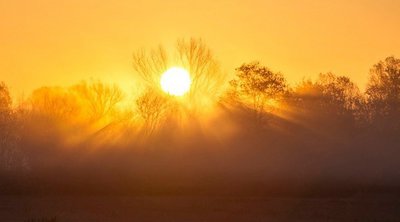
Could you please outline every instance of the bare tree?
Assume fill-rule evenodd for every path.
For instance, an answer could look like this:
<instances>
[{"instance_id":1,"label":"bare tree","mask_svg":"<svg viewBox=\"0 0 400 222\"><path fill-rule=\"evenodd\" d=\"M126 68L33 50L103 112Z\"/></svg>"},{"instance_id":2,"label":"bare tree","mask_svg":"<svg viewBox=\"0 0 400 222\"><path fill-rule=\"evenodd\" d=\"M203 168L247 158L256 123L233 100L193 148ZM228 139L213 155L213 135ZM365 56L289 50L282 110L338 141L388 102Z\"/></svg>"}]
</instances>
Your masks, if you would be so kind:
<instances>
[{"instance_id":1,"label":"bare tree","mask_svg":"<svg viewBox=\"0 0 400 222\"><path fill-rule=\"evenodd\" d=\"M169 102L167 98L161 94L152 90L148 90L144 93L138 98L136 102L138 111L140 115L144 121L144 129L147 134L152 134L159 126L164 118L165 118L168 111Z\"/></svg>"},{"instance_id":2,"label":"bare tree","mask_svg":"<svg viewBox=\"0 0 400 222\"><path fill-rule=\"evenodd\" d=\"M226 76L221 72L219 64L211 51L201 39L193 39L193 38L188 41L182 39L178 40L176 47L177 49L179 64L184 67L188 69L192 77L192 82L190 94L192 99L195 99L203 97L215 97L213 96L218 95L226 78Z\"/></svg>"},{"instance_id":3,"label":"bare tree","mask_svg":"<svg viewBox=\"0 0 400 222\"><path fill-rule=\"evenodd\" d=\"M191 85L190 90L187 96L189 98L186 103L191 112L195 112L209 102L216 102L220 94L223 90L224 81L226 77L222 72L216 59L210 50L201 39L193 39L193 38L188 41L181 39L176 42L175 52L168 53L161 45L156 49L149 52L142 50L135 52L133 58L133 65L134 69L141 78L146 87L156 92L160 86L160 76L169 68L175 66L180 66L188 70L191 76Z\"/></svg>"},{"instance_id":4,"label":"bare tree","mask_svg":"<svg viewBox=\"0 0 400 222\"><path fill-rule=\"evenodd\" d=\"M66 89L59 87L43 87L38 89L33 92L30 99L33 112L37 115L51 119L56 120L70 120L76 118L80 113L80 109L79 105L75 96Z\"/></svg>"},{"instance_id":5,"label":"bare tree","mask_svg":"<svg viewBox=\"0 0 400 222\"><path fill-rule=\"evenodd\" d=\"M123 98L123 94L121 89L116 85L111 85L105 84L99 81L89 83L85 81L81 83L72 87L72 90L75 92L82 103L82 109L89 113L90 119L96 121L114 112L116 109L117 104L121 102Z\"/></svg>"},{"instance_id":6,"label":"bare tree","mask_svg":"<svg viewBox=\"0 0 400 222\"><path fill-rule=\"evenodd\" d=\"M138 51L133 54L133 68L139 75L146 85L147 87L154 88L158 88L159 84L160 75L165 72L168 68L169 64L169 59L166 51L163 46L160 45L157 49L151 50L149 53L142 49Z\"/></svg>"}]
</instances>

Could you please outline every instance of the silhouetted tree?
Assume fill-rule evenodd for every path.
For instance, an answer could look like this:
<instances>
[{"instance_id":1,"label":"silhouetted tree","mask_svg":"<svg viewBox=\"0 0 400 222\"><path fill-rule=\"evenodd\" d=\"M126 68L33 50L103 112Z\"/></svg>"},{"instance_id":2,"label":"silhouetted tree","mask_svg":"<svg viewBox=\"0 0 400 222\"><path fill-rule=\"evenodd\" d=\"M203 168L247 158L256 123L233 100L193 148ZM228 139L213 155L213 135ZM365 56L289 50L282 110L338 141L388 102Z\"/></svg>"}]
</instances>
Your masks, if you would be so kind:
<instances>
[{"instance_id":1,"label":"silhouetted tree","mask_svg":"<svg viewBox=\"0 0 400 222\"><path fill-rule=\"evenodd\" d=\"M149 52L142 50L135 52L133 58L133 68L139 75L145 84L146 88L155 92L159 92L161 75L169 68L175 66L180 66L188 70L191 76L191 86L186 98L189 98L185 104L191 112L197 112L198 110L211 102L217 102L219 95L223 90L225 76L222 72L216 59L210 50L201 39L193 39L193 38L188 41L181 39L176 42L175 52L169 53L161 46L156 49Z\"/></svg>"},{"instance_id":2,"label":"silhouetted tree","mask_svg":"<svg viewBox=\"0 0 400 222\"><path fill-rule=\"evenodd\" d=\"M7 86L2 82L0 82L0 170L8 170L27 167L26 159L22 154L18 146L19 136L18 127L16 123L16 117L12 107L12 100Z\"/></svg>"},{"instance_id":3,"label":"silhouetted tree","mask_svg":"<svg viewBox=\"0 0 400 222\"><path fill-rule=\"evenodd\" d=\"M169 101L165 96L159 93L152 90L147 90L138 98L136 102L138 111L140 115L144 121L144 128L146 134L152 134L157 128L165 117L168 111Z\"/></svg>"},{"instance_id":4,"label":"silhouetted tree","mask_svg":"<svg viewBox=\"0 0 400 222\"><path fill-rule=\"evenodd\" d=\"M139 75L144 82L148 88L158 88L160 83L159 84L161 74L165 72L168 69L169 61L168 55L164 47L160 45L157 49L152 50L148 52L144 50L139 50L133 54L133 68Z\"/></svg>"},{"instance_id":5,"label":"silhouetted tree","mask_svg":"<svg viewBox=\"0 0 400 222\"><path fill-rule=\"evenodd\" d=\"M12 102L10 94L8 88L5 84L4 82L0 82L0 121L3 122L8 121L10 118L12 111Z\"/></svg>"},{"instance_id":6,"label":"silhouetted tree","mask_svg":"<svg viewBox=\"0 0 400 222\"><path fill-rule=\"evenodd\" d=\"M178 40L176 47L178 52L179 64L180 65L188 69L188 70L191 75L192 83L190 93L191 99L195 99L197 103L202 102L198 100L205 98L209 98L216 99L219 93L219 91L223 86L226 76L221 72L219 64L211 51L201 39L196 40L192 38L188 41L182 39Z\"/></svg>"},{"instance_id":7,"label":"silhouetted tree","mask_svg":"<svg viewBox=\"0 0 400 222\"><path fill-rule=\"evenodd\" d=\"M351 131L360 124L363 119L364 101L362 94L358 88L348 77L335 75L331 73L324 74L320 74L316 82L310 80L304 81L295 88L290 100L289 106L292 111L293 118L310 128L316 130L317 132L330 134L334 131L344 133Z\"/></svg>"},{"instance_id":8,"label":"silhouetted tree","mask_svg":"<svg viewBox=\"0 0 400 222\"><path fill-rule=\"evenodd\" d=\"M12 123L12 103L8 88L7 87L3 82L0 82L0 144L1 152L5 152L6 148L7 148L12 145L13 141Z\"/></svg>"},{"instance_id":9,"label":"silhouetted tree","mask_svg":"<svg viewBox=\"0 0 400 222\"><path fill-rule=\"evenodd\" d=\"M330 110L336 112L337 115L347 120L352 122L356 120L360 120L362 117L362 111L364 103L364 100L361 93L359 89L348 77L344 76L337 76L332 73L325 74L320 74L317 84L321 89L323 96L326 97L326 101L329 105Z\"/></svg>"},{"instance_id":10,"label":"silhouetted tree","mask_svg":"<svg viewBox=\"0 0 400 222\"><path fill-rule=\"evenodd\" d=\"M74 119L80 114L80 107L77 101L76 96L66 89L59 87L42 87L42 88L35 90L32 94L30 99L32 110L34 113L43 117L54 120L62 120L64 121Z\"/></svg>"},{"instance_id":11,"label":"silhouetted tree","mask_svg":"<svg viewBox=\"0 0 400 222\"><path fill-rule=\"evenodd\" d=\"M268 68L262 65L258 62L251 62L253 63L244 64L236 69L236 78L230 81L231 89L232 90L231 94L234 100L245 106L253 110L256 121L261 122L266 112L271 111L284 96L288 91L288 87L284 76L280 73L273 72Z\"/></svg>"},{"instance_id":12,"label":"silhouetted tree","mask_svg":"<svg viewBox=\"0 0 400 222\"><path fill-rule=\"evenodd\" d=\"M100 81L88 83L85 81L81 83L72 87L72 90L76 93L82 104L81 104L83 112L86 112L91 120L95 121L99 120L112 113L116 111L117 105L122 101L123 97L123 93L121 89L116 85L110 85L100 82Z\"/></svg>"},{"instance_id":13,"label":"silhouetted tree","mask_svg":"<svg viewBox=\"0 0 400 222\"><path fill-rule=\"evenodd\" d=\"M366 92L371 119L375 125L381 129L389 126L392 129L400 129L400 59L393 57L389 57L382 61L381 61L374 65L370 72L370 78L367 87Z\"/></svg>"}]
</instances>

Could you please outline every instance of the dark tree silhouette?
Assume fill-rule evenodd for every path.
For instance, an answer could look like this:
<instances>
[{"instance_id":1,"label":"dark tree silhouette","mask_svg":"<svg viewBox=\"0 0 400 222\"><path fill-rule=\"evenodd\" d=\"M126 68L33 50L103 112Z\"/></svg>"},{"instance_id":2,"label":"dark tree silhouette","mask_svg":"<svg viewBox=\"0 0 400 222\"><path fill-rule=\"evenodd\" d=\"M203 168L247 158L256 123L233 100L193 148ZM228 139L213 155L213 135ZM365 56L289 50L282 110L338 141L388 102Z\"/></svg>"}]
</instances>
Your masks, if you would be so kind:
<instances>
[{"instance_id":1,"label":"dark tree silhouette","mask_svg":"<svg viewBox=\"0 0 400 222\"><path fill-rule=\"evenodd\" d=\"M400 59L393 57L388 57L383 61L381 61L374 65L370 72L370 77L366 92L370 116L373 124L381 129L386 127L390 127L390 129L400 129Z\"/></svg>"},{"instance_id":2,"label":"dark tree silhouette","mask_svg":"<svg viewBox=\"0 0 400 222\"><path fill-rule=\"evenodd\" d=\"M12 117L13 119L12 112L12 101L7 86L2 82L0 82L0 147L2 152L4 152L6 148L10 146L13 141L12 140Z\"/></svg>"},{"instance_id":3,"label":"dark tree silhouette","mask_svg":"<svg viewBox=\"0 0 400 222\"><path fill-rule=\"evenodd\" d=\"M9 170L14 169L23 168L27 167L26 159L22 154L18 147L19 137L16 116L12 107L12 100L7 86L2 82L0 82L0 170Z\"/></svg>"},{"instance_id":4,"label":"dark tree silhouette","mask_svg":"<svg viewBox=\"0 0 400 222\"><path fill-rule=\"evenodd\" d=\"M8 88L5 84L4 82L0 82L0 121L3 122L8 121L10 118L12 111L12 102L10 94Z\"/></svg>"},{"instance_id":5,"label":"dark tree silhouette","mask_svg":"<svg viewBox=\"0 0 400 222\"><path fill-rule=\"evenodd\" d=\"M317 84L321 89L323 95L326 99L330 109L332 109L339 116L345 119L350 121L357 120L361 120L362 111L364 103L364 100L361 93L359 89L348 77L344 76L337 76L332 73L325 74L320 74Z\"/></svg>"},{"instance_id":6,"label":"dark tree silhouette","mask_svg":"<svg viewBox=\"0 0 400 222\"><path fill-rule=\"evenodd\" d=\"M258 62L251 62L253 63L244 64L236 69L236 78L230 81L231 90L232 90L231 94L234 100L238 102L242 105L249 108L254 111L254 116L257 122L261 122L263 120L265 112L271 111L276 103L280 101L288 91L288 87L283 75L279 73L272 72L269 68L263 66Z\"/></svg>"},{"instance_id":7,"label":"dark tree silhouette","mask_svg":"<svg viewBox=\"0 0 400 222\"><path fill-rule=\"evenodd\" d=\"M296 118L300 120L305 124L320 131L323 128L340 132L347 132L352 130L363 120L364 100L362 94L358 88L348 77L335 75L332 73L328 73L324 74L320 74L316 82L310 80L304 81L295 88L290 100L291 100L290 106Z\"/></svg>"}]
</instances>

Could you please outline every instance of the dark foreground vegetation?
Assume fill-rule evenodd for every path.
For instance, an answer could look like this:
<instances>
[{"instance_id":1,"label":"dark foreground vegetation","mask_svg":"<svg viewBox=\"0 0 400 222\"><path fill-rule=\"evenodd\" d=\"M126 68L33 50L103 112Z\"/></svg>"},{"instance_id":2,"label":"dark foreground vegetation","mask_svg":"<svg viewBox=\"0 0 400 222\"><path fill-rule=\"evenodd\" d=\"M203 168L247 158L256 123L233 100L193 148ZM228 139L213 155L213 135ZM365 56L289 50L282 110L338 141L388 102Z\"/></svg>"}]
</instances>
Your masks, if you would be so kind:
<instances>
[{"instance_id":1,"label":"dark foreground vegetation","mask_svg":"<svg viewBox=\"0 0 400 222\"><path fill-rule=\"evenodd\" d=\"M245 222L284 221L304 222L308 221L353 222L357 221L370 222L382 221L389 222L398 221L400 205L398 198L384 197L365 197L359 196L348 198L285 198L246 196L215 197L207 196L85 196L63 196L53 197L47 196L43 197L33 196L2 196L0 200L0 218L4 221L49 222L69 222L82 221L87 222L110 221L126 222L137 221L171 221L182 222L191 221L196 222L205 221L216 222L220 221Z\"/></svg>"}]
</instances>

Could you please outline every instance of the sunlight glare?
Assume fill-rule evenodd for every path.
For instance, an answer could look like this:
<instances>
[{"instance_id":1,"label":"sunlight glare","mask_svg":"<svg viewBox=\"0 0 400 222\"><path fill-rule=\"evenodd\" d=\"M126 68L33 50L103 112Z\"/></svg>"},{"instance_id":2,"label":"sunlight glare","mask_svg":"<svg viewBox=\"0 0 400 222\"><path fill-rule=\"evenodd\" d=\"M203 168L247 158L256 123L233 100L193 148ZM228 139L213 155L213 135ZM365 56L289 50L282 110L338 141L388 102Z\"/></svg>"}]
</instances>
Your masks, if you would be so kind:
<instances>
[{"instance_id":1,"label":"sunlight glare","mask_svg":"<svg viewBox=\"0 0 400 222\"><path fill-rule=\"evenodd\" d=\"M160 82L162 90L167 93L171 95L178 96L183 96L185 93L189 91L191 83L190 75L189 75L188 71L183 68L178 67L174 67L169 69L164 73L162 74Z\"/></svg>"}]
</instances>

